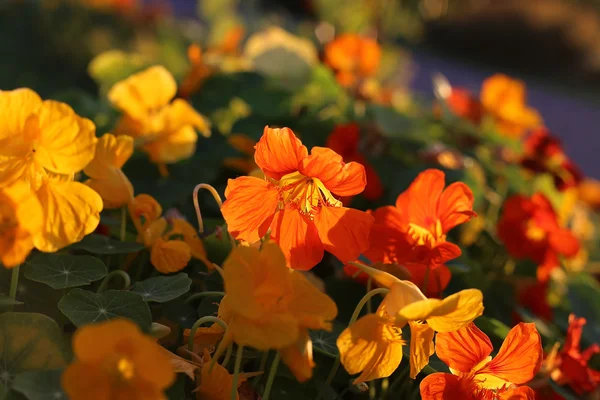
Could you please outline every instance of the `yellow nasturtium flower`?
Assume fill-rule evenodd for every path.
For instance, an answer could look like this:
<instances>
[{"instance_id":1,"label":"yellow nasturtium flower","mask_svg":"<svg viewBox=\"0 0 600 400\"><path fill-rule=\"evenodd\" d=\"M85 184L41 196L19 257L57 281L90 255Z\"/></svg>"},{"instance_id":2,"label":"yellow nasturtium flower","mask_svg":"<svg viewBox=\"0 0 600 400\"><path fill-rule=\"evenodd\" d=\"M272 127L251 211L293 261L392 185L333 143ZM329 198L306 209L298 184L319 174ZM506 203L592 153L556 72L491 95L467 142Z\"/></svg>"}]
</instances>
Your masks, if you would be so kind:
<instances>
[{"instance_id":1,"label":"yellow nasturtium flower","mask_svg":"<svg viewBox=\"0 0 600 400\"><path fill-rule=\"evenodd\" d=\"M194 110L188 102L182 99L171 100L175 97L177 90L176 82L172 75L162 66L154 66L135 74L116 84L110 89L108 96L113 105L124 113L117 128L117 133L131 135L149 155L152 162L159 164L170 164L191 157L195 151L197 139L196 129L205 137L210 137L210 125L206 118Z\"/></svg>"},{"instance_id":2,"label":"yellow nasturtium flower","mask_svg":"<svg viewBox=\"0 0 600 400\"><path fill-rule=\"evenodd\" d=\"M24 182L18 182L10 186L0 189L0 260L3 266L9 268L15 267L23 262L33 248L33 237L41 231L43 215L41 206L37 198L31 191L29 185Z\"/></svg>"},{"instance_id":3,"label":"yellow nasturtium flower","mask_svg":"<svg viewBox=\"0 0 600 400\"><path fill-rule=\"evenodd\" d=\"M52 252L80 240L95 229L99 222L99 214L103 207L102 199L96 192L83 184L74 180L74 176L82 170L93 158L97 140L95 136L95 127L91 120L80 117L66 104L49 100L44 101L31 89L18 89L11 91L0 91L0 187L8 186L18 181L28 182L43 208L42 229L33 238L34 246L41 251Z\"/></svg>"},{"instance_id":4,"label":"yellow nasturtium flower","mask_svg":"<svg viewBox=\"0 0 600 400\"><path fill-rule=\"evenodd\" d=\"M401 280L386 272L365 266L360 268L368 274L381 286L390 289L376 313L365 315L341 333L337 341L342 363L349 374L361 374L354 382L359 383L390 376L400 364L402 357L402 347L405 343L402 339L402 328L408 323L411 331L410 346L410 375L412 379L429 363L429 358L434 352L433 336L435 332L454 332L464 327L483 313L482 292L474 288L463 290L444 299L428 299L413 282Z\"/></svg>"},{"instance_id":5,"label":"yellow nasturtium flower","mask_svg":"<svg viewBox=\"0 0 600 400\"><path fill-rule=\"evenodd\" d=\"M91 178L84 183L95 190L103 199L105 208L119 208L127 205L133 197L134 191L132 184L122 171L121 169L126 162L132 155L134 148L134 142L132 137L122 135L118 137L108 133L100 138L96 147L94 159L84 168L84 173Z\"/></svg>"},{"instance_id":6,"label":"yellow nasturtium flower","mask_svg":"<svg viewBox=\"0 0 600 400\"><path fill-rule=\"evenodd\" d=\"M221 301L219 314L229 326L220 347L232 340L239 345L250 346L260 350L276 349L281 353L282 359L299 381L307 381L312 375L312 344L308 335L308 329L317 329L332 330L331 322L337 314L337 307L331 298L321 292L300 273L287 267L284 254L275 242L265 242L261 250L250 247L239 246L233 250L223 265L225 291L226 295Z\"/></svg>"},{"instance_id":7,"label":"yellow nasturtium flower","mask_svg":"<svg viewBox=\"0 0 600 400\"><path fill-rule=\"evenodd\" d=\"M152 264L159 272L167 274L179 271L186 267L192 257L200 260L211 270L213 265L207 258L203 242L192 225L183 219L177 218L168 219L161 217L162 207L152 196L145 194L139 194L129 204L129 212L138 233L138 241L144 244L150 251L150 260Z\"/></svg>"}]
</instances>

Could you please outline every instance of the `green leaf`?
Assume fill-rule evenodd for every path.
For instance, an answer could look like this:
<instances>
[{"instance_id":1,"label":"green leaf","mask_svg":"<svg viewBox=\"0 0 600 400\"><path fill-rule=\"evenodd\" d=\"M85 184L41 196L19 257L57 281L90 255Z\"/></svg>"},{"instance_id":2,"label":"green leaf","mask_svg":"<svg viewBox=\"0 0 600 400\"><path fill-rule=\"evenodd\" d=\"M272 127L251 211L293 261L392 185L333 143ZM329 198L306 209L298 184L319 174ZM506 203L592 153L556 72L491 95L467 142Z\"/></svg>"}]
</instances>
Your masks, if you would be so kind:
<instances>
[{"instance_id":1,"label":"green leaf","mask_svg":"<svg viewBox=\"0 0 600 400\"><path fill-rule=\"evenodd\" d=\"M103 235L95 234L90 234L83 238L81 241L70 246L71 249L84 250L94 254L110 255L119 254L126 254L140 251L145 248L142 244L131 242L122 242Z\"/></svg>"},{"instance_id":2,"label":"green leaf","mask_svg":"<svg viewBox=\"0 0 600 400\"><path fill-rule=\"evenodd\" d=\"M2 295L0 295L0 307L10 306L14 305L18 305L23 304L23 302L17 301L8 296Z\"/></svg>"},{"instance_id":3,"label":"green leaf","mask_svg":"<svg viewBox=\"0 0 600 400\"><path fill-rule=\"evenodd\" d=\"M44 315L35 313L18 313L11 312L0 315L0 366L0 399L5 396L12 384L13 378L22 372L45 369L63 368L70 359L69 347L64 340L62 332L54 320Z\"/></svg>"},{"instance_id":4,"label":"green leaf","mask_svg":"<svg viewBox=\"0 0 600 400\"><path fill-rule=\"evenodd\" d=\"M62 390L61 381L62 369L54 369L52 370L29 371L20 374L14 378L12 389L23 394L30 400L68 400L67 394Z\"/></svg>"},{"instance_id":5,"label":"green leaf","mask_svg":"<svg viewBox=\"0 0 600 400\"><path fill-rule=\"evenodd\" d=\"M569 277L568 282L568 297L572 308L572 312L579 317L583 317L587 320L587 324L583 327L583 336L586 341L590 343L595 343L600 335L600 302L597 301L600 297L600 284L590 275L586 273L580 273Z\"/></svg>"},{"instance_id":6,"label":"green leaf","mask_svg":"<svg viewBox=\"0 0 600 400\"><path fill-rule=\"evenodd\" d=\"M80 289L73 289L59 301L58 307L64 315L68 317L75 326L79 327L91 323L109 320L115 318L126 318L131 320L138 324L144 332L149 332L152 321L151 313L147 304L139 294L126 291L112 290L108 290L100 294Z\"/></svg>"},{"instance_id":7,"label":"green leaf","mask_svg":"<svg viewBox=\"0 0 600 400\"><path fill-rule=\"evenodd\" d=\"M477 326L488 335L491 334L497 338L503 340L507 335L511 328L500 321L496 320L496 319L484 316L481 316L474 321Z\"/></svg>"},{"instance_id":8,"label":"green leaf","mask_svg":"<svg viewBox=\"0 0 600 400\"><path fill-rule=\"evenodd\" d=\"M101 260L95 257L86 255L52 254L40 254L24 264L24 275L27 279L46 284L55 289L61 289L80 286L87 285L104 277L107 275L107 268Z\"/></svg>"},{"instance_id":9,"label":"green leaf","mask_svg":"<svg viewBox=\"0 0 600 400\"><path fill-rule=\"evenodd\" d=\"M333 358L335 358L339 353L336 342L338 337L341 333L347 326L337 321L333 321L333 328L331 332L323 331L322 330L309 332L313 345L314 350L324 354Z\"/></svg>"},{"instance_id":10,"label":"green leaf","mask_svg":"<svg viewBox=\"0 0 600 400\"><path fill-rule=\"evenodd\" d=\"M162 303L172 300L188 292L192 281L186 273L181 273L171 276L161 276L152 278L135 283L131 291L140 295L141 295L144 300Z\"/></svg>"},{"instance_id":11,"label":"green leaf","mask_svg":"<svg viewBox=\"0 0 600 400\"><path fill-rule=\"evenodd\" d=\"M413 126L413 121L408 117L400 113L392 108L378 105L370 105L369 110L374 120L385 135L389 137L395 137L408 136L412 130Z\"/></svg>"}]
</instances>

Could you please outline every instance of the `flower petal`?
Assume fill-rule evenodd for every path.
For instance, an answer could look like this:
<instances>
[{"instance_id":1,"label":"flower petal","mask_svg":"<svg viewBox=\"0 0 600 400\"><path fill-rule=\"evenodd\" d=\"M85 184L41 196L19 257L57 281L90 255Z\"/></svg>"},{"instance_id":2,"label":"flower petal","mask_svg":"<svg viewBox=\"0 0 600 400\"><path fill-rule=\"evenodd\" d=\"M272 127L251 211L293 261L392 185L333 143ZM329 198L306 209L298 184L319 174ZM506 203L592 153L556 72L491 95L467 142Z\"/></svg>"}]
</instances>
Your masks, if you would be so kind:
<instances>
[{"instance_id":1,"label":"flower petal","mask_svg":"<svg viewBox=\"0 0 600 400\"><path fill-rule=\"evenodd\" d=\"M166 106L163 111L164 125L164 130L167 132L175 132L186 126L192 127L199 131L205 137L210 137L211 133L210 128L210 123L206 117L196 111L186 100L180 99L175 99L172 103Z\"/></svg>"},{"instance_id":2,"label":"flower petal","mask_svg":"<svg viewBox=\"0 0 600 400\"><path fill-rule=\"evenodd\" d=\"M289 291L293 294L289 301L288 310L298 318L301 327L317 330L332 330L331 320L332 322L337 315L338 311L336 303L325 293L322 292L300 272L295 271L290 274L291 283Z\"/></svg>"},{"instance_id":3,"label":"flower petal","mask_svg":"<svg viewBox=\"0 0 600 400\"><path fill-rule=\"evenodd\" d=\"M315 216L314 221L325 250L331 253L343 262L347 262L357 259L361 253L367 249L369 245L368 239L370 230L373 223L373 217L362 211L343 207L329 207L323 206Z\"/></svg>"},{"instance_id":4,"label":"flower petal","mask_svg":"<svg viewBox=\"0 0 600 400\"><path fill-rule=\"evenodd\" d=\"M521 386L513 389L511 389L505 392L501 393L499 399L502 400L535 400L536 396L534 390L529 387L525 386Z\"/></svg>"},{"instance_id":5,"label":"flower petal","mask_svg":"<svg viewBox=\"0 0 600 400\"><path fill-rule=\"evenodd\" d=\"M280 349L289 346L298 341L300 330L297 319L289 313L271 314L266 318L259 322L247 318L237 313L230 320L228 327L236 344L253 347L259 350L265 351L271 349Z\"/></svg>"},{"instance_id":6,"label":"flower petal","mask_svg":"<svg viewBox=\"0 0 600 400\"><path fill-rule=\"evenodd\" d=\"M427 322L431 328L438 332L450 332L455 331L467 325L483 313L483 295L481 291L477 289L464 289L442 300L441 306L434 311L431 316L427 318Z\"/></svg>"},{"instance_id":7,"label":"flower petal","mask_svg":"<svg viewBox=\"0 0 600 400\"><path fill-rule=\"evenodd\" d=\"M168 132L150 141L143 145L143 150L148 153L152 162L157 163L163 163L170 164L190 158L195 153L198 136L192 126L186 125L175 131Z\"/></svg>"},{"instance_id":8,"label":"flower petal","mask_svg":"<svg viewBox=\"0 0 600 400\"><path fill-rule=\"evenodd\" d=\"M38 111L42 104L42 100L38 94L32 90L27 88L22 88L9 91L0 91L0 139L9 138L16 135L20 135L23 131L28 117Z\"/></svg>"},{"instance_id":9,"label":"flower petal","mask_svg":"<svg viewBox=\"0 0 600 400\"><path fill-rule=\"evenodd\" d=\"M359 377L354 380L354 384L390 376L398 367L402 359L402 347L404 343L401 337L401 331L386 322L386 320L374 314L367 314L343 331L337 339L337 346L339 350L341 363L350 375L361 373Z\"/></svg>"},{"instance_id":10,"label":"flower petal","mask_svg":"<svg viewBox=\"0 0 600 400\"><path fill-rule=\"evenodd\" d=\"M445 234L454 227L467 221L477 215L473 210L474 198L471 189L465 184L461 182L455 182L446 188L441 195L438 206L437 214L442 224L442 229Z\"/></svg>"},{"instance_id":11,"label":"flower petal","mask_svg":"<svg viewBox=\"0 0 600 400\"><path fill-rule=\"evenodd\" d=\"M405 289L406 287L413 288L410 292L412 293L415 292L412 284L406 281L402 281L393 275L387 272L371 267L365 265L361 263L358 263L353 265L355 266L373 278L379 285L389 289L392 289L393 286L398 283L402 289L399 290ZM415 289L418 291L418 288Z\"/></svg>"},{"instance_id":12,"label":"flower petal","mask_svg":"<svg viewBox=\"0 0 600 400\"><path fill-rule=\"evenodd\" d=\"M441 293L447 286L451 278L451 273L449 268L445 265L436 268L432 268L421 265L408 264L403 267L410 273L409 280L414 283L418 287L424 287L426 280L428 285L425 289L425 296L430 297L440 297Z\"/></svg>"},{"instance_id":13,"label":"flower petal","mask_svg":"<svg viewBox=\"0 0 600 400\"><path fill-rule=\"evenodd\" d=\"M406 258L406 254L410 253L412 246L408 241L407 236L402 230L402 225L406 222L401 214L396 207L389 206L379 208L372 213L374 220L369 237L369 247L363 254L373 262L395 263Z\"/></svg>"},{"instance_id":14,"label":"flower petal","mask_svg":"<svg viewBox=\"0 0 600 400\"><path fill-rule=\"evenodd\" d=\"M323 257L324 248L314 223L300 213L298 209L288 207L277 212L271 224L271 238L280 245L281 249L285 255L289 266L294 269L301 270L309 270L321 261Z\"/></svg>"},{"instance_id":15,"label":"flower petal","mask_svg":"<svg viewBox=\"0 0 600 400\"><path fill-rule=\"evenodd\" d=\"M108 372L100 365L90 364L76 361L67 367L61 377L61 384L68 396L73 399L81 399L100 400L109 399L113 395L112 386L112 378Z\"/></svg>"},{"instance_id":16,"label":"flower petal","mask_svg":"<svg viewBox=\"0 0 600 400\"><path fill-rule=\"evenodd\" d=\"M160 272L165 274L177 272L185 268L187 265L191 258L191 250L188 244L182 241L176 240L170 240L166 241L158 237L154 243L151 250L151 255L150 259L153 266Z\"/></svg>"},{"instance_id":17,"label":"flower petal","mask_svg":"<svg viewBox=\"0 0 600 400\"><path fill-rule=\"evenodd\" d=\"M221 209L224 218L227 223L228 229L234 238L251 243L258 241L265 232L259 232L259 228L265 223L270 224L277 208L279 200L278 190L267 181L252 177L240 177L233 180L229 180L225 194L227 198Z\"/></svg>"},{"instance_id":18,"label":"flower petal","mask_svg":"<svg viewBox=\"0 0 600 400\"><path fill-rule=\"evenodd\" d=\"M273 179L278 180L285 175L297 171L301 160L308 155L307 149L289 128L269 128L267 125L264 130L263 135L255 147L255 153L254 158L256 163L267 176Z\"/></svg>"},{"instance_id":19,"label":"flower petal","mask_svg":"<svg viewBox=\"0 0 600 400\"><path fill-rule=\"evenodd\" d=\"M486 359L491 354L493 347L489 337L474 324L470 324L454 332L442 332L437 334L435 345L435 350L438 357L452 370L467 374L472 371L474 367Z\"/></svg>"},{"instance_id":20,"label":"flower petal","mask_svg":"<svg viewBox=\"0 0 600 400\"><path fill-rule=\"evenodd\" d=\"M34 244L37 249L46 252L54 252L70 244L80 241L86 235L94 231L98 225L103 204L101 197L92 189L82 183L69 181L65 182L55 181L48 181L39 188L37 194L44 211L44 217L42 231L34 237Z\"/></svg>"},{"instance_id":21,"label":"flower petal","mask_svg":"<svg viewBox=\"0 0 600 400\"><path fill-rule=\"evenodd\" d=\"M435 169L427 169L419 174L414 180L406 191L399 195L396 201L396 207L404 217L410 219L411 222L417 225L428 229L432 223L438 219L438 204L442 194L445 184L445 175L441 170Z\"/></svg>"},{"instance_id":22,"label":"flower petal","mask_svg":"<svg viewBox=\"0 0 600 400\"><path fill-rule=\"evenodd\" d=\"M379 311L385 310L389 318L396 318L397 325L401 327L408 321L425 319L424 318L408 319L398 318L398 314L412 304L421 303L428 301L419 288L413 282L402 280L398 280L390 286L390 292L385 297L380 306ZM432 300L434 303L439 300ZM379 279L375 281L379 284Z\"/></svg>"},{"instance_id":23,"label":"flower petal","mask_svg":"<svg viewBox=\"0 0 600 400\"><path fill-rule=\"evenodd\" d=\"M106 170L102 179L90 179L85 182L84 183L99 194L103 201L105 209L113 209L127 206L133 197L134 193L133 185L120 169L111 168Z\"/></svg>"},{"instance_id":24,"label":"flower petal","mask_svg":"<svg viewBox=\"0 0 600 400\"><path fill-rule=\"evenodd\" d=\"M424 378L420 384L420 392L422 400L444 400L467 399L471 398L474 394L464 385L463 385L460 378L451 374L445 373L434 373Z\"/></svg>"},{"instance_id":25,"label":"flower petal","mask_svg":"<svg viewBox=\"0 0 600 400\"><path fill-rule=\"evenodd\" d=\"M331 149L322 147L312 147L310 155L302 159L298 170L305 176L318 178L325 186L329 190L339 196L350 196L358 194L362 192L367 184L365 168L361 164L354 162L344 163L342 157Z\"/></svg>"},{"instance_id":26,"label":"flower petal","mask_svg":"<svg viewBox=\"0 0 600 400\"><path fill-rule=\"evenodd\" d=\"M581 246L579 241L570 230L564 229L560 229L550 233L548 238L551 247L560 254L568 258L576 256L579 251Z\"/></svg>"},{"instance_id":27,"label":"flower petal","mask_svg":"<svg viewBox=\"0 0 600 400\"><path fill-rule=\"evenodd\" d=\"M485 377L486 379L482 385L489 388L497 388L496 383L489 377L492 377L515 384L523 384L529 381L534 377L541 367L543 356L543 352L540 336L536 328L534 323L520 323L511 329L505 339L496 357L482 369L477 373L477 377Z\"/></svg>"},{"instance_id":28,"label":"flower petal","mask_svg":"<svg viewBox=\"0 0 600 400\"><path fill-rule=\"evenodd\" d=\"M417 322L409 322L411 334L410 341L410 378L415 379L417 375L425 366L429 364L429 358L435 352L434 349L433 337L435 332L426 324Z\"/></svg>"},{"instance_id":29,"label":"flower petal","mask_svg":"<svg viewBox=\"0 0 600 400\"><path fill-rule=\"evenodd\" d=\"M312 369L314 368L315 364L313 360L312 343L307 331L305 329L299 336L298 340L294 343L279 350L283 363L288 367L296 379L300 382L305 382L312 378Z\"/></svg>"},{"instance_id":30,"label":"flower petal","mask_svg":"<svg viewBox=\"0 0 600 400\"><path fill-rule=\"evenodd\" d=\"M102 136L98 141L96 145L94 159L84 168L84 173L92 178L99 179L109 177L111 169L121 169L126 162L131 156L134 150L134 141L132 137L124 135L117 136L107 133Z\"/></svg>"}]
</instances>

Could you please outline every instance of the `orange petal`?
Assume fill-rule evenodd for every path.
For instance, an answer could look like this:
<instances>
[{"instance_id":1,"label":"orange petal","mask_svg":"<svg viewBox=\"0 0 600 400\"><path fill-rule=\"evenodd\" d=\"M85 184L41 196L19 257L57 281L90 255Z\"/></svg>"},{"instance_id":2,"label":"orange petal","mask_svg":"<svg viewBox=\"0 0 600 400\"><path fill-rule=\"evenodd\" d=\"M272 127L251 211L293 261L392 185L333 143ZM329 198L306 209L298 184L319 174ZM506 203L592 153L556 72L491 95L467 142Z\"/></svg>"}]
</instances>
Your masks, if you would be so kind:
<instances>
[{"instance_id":1,"label":"orange petal","mask_svg":"<svg viewBox=\"0 0 600 400\"><path fill-rule=\"evenodd\" d=\"M291 345L297 341L300 334L300 330L297 319L292 315L288 313L283 314L271 314L263 320L251 320L240 315L231 318L228 327L235 342L239 345L250 346L263 351L282 348Z\"/></svg>"},{"instance_id":2,"label":"orange petal","mask_svg":"<svg viewBox=\"0 0 600 400\"><path fill-rule=\"evenodd\" d=\"M419 226L428 228L437 218L437 213L438 203L443 191L445 184L445 175L441 170L433 169L429 169L420 173L414 180L406 191L399 195L396 201L396 206L401 213L407 215L411 222Z\"/></svg>"},{"instance_id":3,"label":"orange petal","mask_svg":"<svg viewBox=\"0 0 600 400\"><path fill-rule=\"evenodd\" d=\"M314 368L315 364L313 360L312 343L307 331L303 331L296 342L279 350L283 362L290 370L295 377L300 382L307 382L312 376L312 369Z\"/></svg>"},{"instance_id":4,"label":"orange petal","mask_svg":"<svg viewBox=\"0 0 600 400\"><path fill-rule=\"evenodd\" d=\"M297 209L288 207L277 212L271 224L271 237L275 242L279 244L291 268L299 270L309 270L319 263L323 257L324 247L319 236L318 231L314 223L300 213Z\"/></svg>"},{"instance_id":5,"label":"orange petal","mask_svg":"<svg viewBox=\"0 0 600 400\"><path fill-rule=\"evenodd\" d=\"M344 158L350 155L354 155L358 150L360 131L358 124L354 123L349 123L351 124L337 125L326 141L326 146L342 156Z\"/></svg>"},{"instance_id":6,"label":"orange petal","mask_svg":"<svg viewBox=\"0 0 600 400\"><path fill-rule=\"evenodd\" d=\"M406 253L410 252L412 246L407 240L406 234L402 231L401 226L406 222L398 209L392 206L387 206L376 209L373 213L374 220L369 237L369 247L363 254L372 262L379 262L390 263L397 262L400 258L404 258Z\"/></svg>"},{"instance_id":7,"label":"orange petal","mask_svg":"<svg viewBox=\"0 0 600 400\"><path fill-rule=\"evenodd\" d=\"M423 400L446 400L467 399L472 398L473 392L468 390L468 387L462 383L460 378L451 374L445 373L436 373L429 375L422 380L420 386L420 393Z\"/></svg>"},{"instance_id":8,"label":"orange petal","mask_svg":"<svg viewBox=\"0 0 600 400\"><path fill-rule=\"evenodd\" d=\"M230 233L237 239L252 243L256 242L263 236L265 232L259 232L261 225L265 224L269 224L273 217L277 208L279 199L278 191L267 181L252 177L240 177L234 180L229 180L226 192L227 199L223 204L221 211L226 222Z\"/></svg>"},{"instance_id":9,"label":"orange petal","mask_svg":"<svg viewBox=\"0 0 600 400\"><path fill-rule=\"evenodd\" d=\"M318 230L320 238L324 246L324 249L336 256L340 261L345 262L351 261L357 259L362 252L368 249L369 243L368 239L370 230L373 223L373 217L364 212L358 210L342 207L321 207L319 213L315 215L314 222Z\"/></svg>"},{"instance_id":10,"label":"orange petal","mask_svg":"<svg viewBox=\"0 0 600 400\"><path fill-rule=\"evenodd\" d=\"M478 375L482 374L491 375L495 377L514 384L522 384L531 380L540 369L543 356L543 351L540 336L536 328L534 323L520 323L511 329L504 341L496 357L480 371L478 371Z\"/></svg>"},{"instance_id":11,"label":"orange petal","mask_svg":"<svg viewBox=\"0 0 600 400\"><path fill-rule=\"evenodd\" d=\"M474 324L470 324L454 332L437 333L435 348L437 356L453 370L463 373L468 373L478 364L491 354L493 347L488 336L483 332Z\"/></svg>"},{"instance_id":12,"label":"orange petal","mask_svg":"<svg viewBox=\"0 0 600 400\"><path fill-rule=\"evenodd\" d=\"M299 321L301 327L317 330L326 330L330 331L332 328L331 322L336 318L338 312L336 304L328 295L321 291L300 272L295 271L288 276L291 278L291 284L289 290L293 294L289 301L288 309Z\"/></svg>"},{"instance_id":13,"label":"orange petal","mask_svg":"<svg viewBox=\"0 0 600 400\"><path fill-rule=\"evenodd\" d=\"M499 400L535 400L536 396L534 390L526 386L522 386L502 393L500 393Z\"/></svg>"},{"instance_id":14,"label":"orange petal","mask_svg":"<svg viewBox=\"0 0 600 400\"><path fill-rule=\"evenodd\" d=\"M550 233L549 238L550 246L555 249L555 251L568 258L576 256L580 249L581 248L579 240L574 236L572 232L566 229L561 229Z\"/></svg>"},{"instance_id":15,"label":"orange petal","mask_svg":"<svg viewBox=\"0 0 600 400\"><path fill-rule=\"evenodd\" d=\"M182 241L174 240L165 241L159 237L152 247L151 254L151 263L159 272L167 274L179 271L186 267L191 258L191 250L188 244Z\"/></svg>"},{"instance_id":16,"label":"orange petal","mask_svg":"<svg viewBox=\"0 0 600 400\"><path fill-rule=\"evenodd\" d=\"M344 163L342 157L331 149L322 147L313 147L311 150L311 155L304 158L301 162L299 169L300 173L306 176L318 178L325 186L330 191L340 196L351 196L361 193L364 189L367 183L365 170L364 166L355 162Z\"/></svg>"},{"instance_id":17,"label":"orange petal","mask_svg":"<svg viewBox=\"0 0 600 400\"><path fill-rule=\"evenodd\" d=\"M278 180L285 175L297 171L301 160L308 155L307 149L289 128L270 128L266 125L263 135L255 147L255 162L267 176L273 179Z\"/></svg>"},{"instance_id":18,"label":"orange petal","mask_svg":"<svg viewBox=\"0 0 600 400\"><path fill-rule=\"evenodd\" d=\"M99 365L93 364L89 364L76 361L66 368L61 378L61 384L68 396L73 399L105 400L111 398L112 392L112 380L110 374Z\"/></svg>"},{"instance_id":19,"label":"orange petal","mask_svg":"<svg viewBox=\"0 0 600 400\"><path fill-rule=\"evenodd\" d=\"M415 379L417 375L425 366L429 364L429 358L434 352L434 347L433 338L435 333L427 324L416 322L409 322L411 334L410 341L410 378Z\"/></svg>"},{"instance_id":20,"label":"orange petal","mask_svg":"<svg viewBox=\"0 0 600 400\"><path fill-rule=\"evenodd\" d=\"M427 266L408 264L403 267L410 273L410 281L414 283L419 287L423 288L427 279L427 286L425 289L424 294L428 297L440 297L441 293L447 286L451 278L451 273L449 268L445 265L435 268L431 268Z\"/></svg>"},{"instance_id":21,"label":"orange petal","mask_svg":"<svg viewBox=\"0 0 600 400\"><path fill-rule=\"evenodd\" d=\"M467 221L477 214L472 211L474 198L472 192L468 186L461 182L455 182L447 187L443 192L439 200L438 211L438 215L442 225L444 234L454 227Z\"/></svg>"}]
</instances>

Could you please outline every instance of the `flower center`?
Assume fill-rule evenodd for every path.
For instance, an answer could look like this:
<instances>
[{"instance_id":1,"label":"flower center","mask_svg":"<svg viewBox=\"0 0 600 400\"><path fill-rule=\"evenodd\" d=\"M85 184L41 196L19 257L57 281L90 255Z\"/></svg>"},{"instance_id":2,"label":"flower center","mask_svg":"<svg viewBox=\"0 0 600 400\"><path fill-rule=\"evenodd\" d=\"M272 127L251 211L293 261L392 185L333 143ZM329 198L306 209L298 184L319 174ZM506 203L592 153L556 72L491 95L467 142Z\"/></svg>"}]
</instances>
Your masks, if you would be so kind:
<instances>
[{"instance_id":1,"label":"flower center","mask_svg":"<svg viewBox=\"0 0 600 400\"><path fill-rule=\"evenodd\" d=\"M537 223L532 219L531 219L527 221L526 227L526 231L525 233L527 238L531 239L530 240L538 242L544 240L546 236L546 231L537 225Z\"/></svg>"},{"instance_id":2,"label":"flower center","mask_svg":"<svg viewBox=\"0 0 600 400\"><path fill-rule=\"evenodd\" d=\"M323 206L341 207L341 202L334 197L318 178L307 177L297 172L290 174L283 176L279 183L280 192L282 201L286 204L294 204L299 208L300 212L312 218L319 209Z\"/></svg>"},{"instance_id":3,"label":"flower center","mask_svg":"<svg viewBox=\"0 0 600 400\"><path fill-rule=\"evenodd\" d=\"M120 358L117 364L117 368L119 372L120 376L123 380L129 380L133 378L135 370L135 367L131 360L126 357L121 357L123 358Z\"/></svg>"},{"instance_id":4,"label":"flower center","mask_svg":"<svg viewBox=\"0 0 600 400\"><path fill-rule=\"evenodd\" d=\"M439 219L430 224L429 228L425 228L416 224L412 223L408 223L408 234L412 239L416 245L428 245L429 247L433 247L437 244L445 241L446 236L443 232L441 222Z\"/></svg>"}]
</instances>

